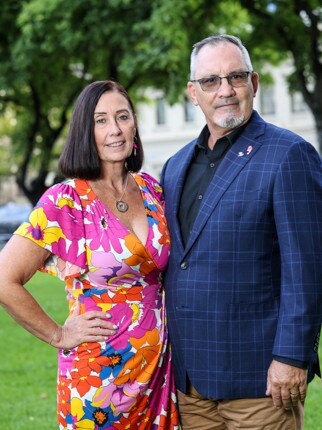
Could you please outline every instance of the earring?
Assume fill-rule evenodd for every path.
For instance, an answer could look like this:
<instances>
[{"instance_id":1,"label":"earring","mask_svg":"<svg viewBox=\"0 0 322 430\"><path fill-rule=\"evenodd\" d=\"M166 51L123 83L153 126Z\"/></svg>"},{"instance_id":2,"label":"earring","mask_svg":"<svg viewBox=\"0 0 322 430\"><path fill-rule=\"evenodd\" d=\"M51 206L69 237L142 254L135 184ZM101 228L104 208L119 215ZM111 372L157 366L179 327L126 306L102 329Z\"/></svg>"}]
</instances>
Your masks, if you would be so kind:
<instances>
[{"instance_id":1,"label":"earring","mask_svg":"<svg viewBox=\"0 0 322 430\"><path fill-rule=\"evenodd\" d=\"M135 157L137 152L136 151L138 147L136 143L137 139L136 135L135 137L134 135L133 144L133 153Z\"/></svg>"}]
</instances>

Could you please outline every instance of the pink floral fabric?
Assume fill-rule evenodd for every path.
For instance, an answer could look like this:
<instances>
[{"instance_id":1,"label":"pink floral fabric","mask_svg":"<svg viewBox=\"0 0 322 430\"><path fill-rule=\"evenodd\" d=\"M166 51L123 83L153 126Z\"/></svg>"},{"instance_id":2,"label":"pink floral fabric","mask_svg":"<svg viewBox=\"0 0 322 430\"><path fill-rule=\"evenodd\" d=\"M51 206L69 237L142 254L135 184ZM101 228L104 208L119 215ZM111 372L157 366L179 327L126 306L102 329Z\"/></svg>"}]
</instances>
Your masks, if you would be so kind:
<instances>
[{"instance_id":1,"label":"pink floral fabric","mask_svg":"<svg viewBox=\"0 0 322 430\"><path fill-rule=\"evenodd\" d=\"M29 221L22 224L15 233L28 238L52 253L42 270L65 281L71 315L77 301L81 306L81 313L91 310L101 310L112 315L111 321L119 327L116 334L99 343L83 343L73 350L58 350L58 420L60 430L81 429L97 430L102 429L179 429L177 407L166 321L162 283L162 271L166 269L170 247L170 240L164 212L161 189L158 183L146 173L132 174L140 189L149 225L148 241L144 244L98 199L86 180L69 180L51 187L42 197L30 216Z\"/></svg>"}]
</instances>

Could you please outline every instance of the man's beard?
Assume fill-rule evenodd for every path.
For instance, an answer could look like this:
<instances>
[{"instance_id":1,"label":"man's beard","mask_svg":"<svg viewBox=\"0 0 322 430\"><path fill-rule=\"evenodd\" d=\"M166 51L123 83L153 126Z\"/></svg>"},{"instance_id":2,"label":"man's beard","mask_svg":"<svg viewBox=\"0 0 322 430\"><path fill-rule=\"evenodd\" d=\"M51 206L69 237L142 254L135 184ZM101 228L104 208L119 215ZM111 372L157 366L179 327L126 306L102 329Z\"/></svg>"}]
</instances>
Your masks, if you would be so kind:
<instances>
[{"instance_id":1,"label":"man's beard","mask_svg":"<svg viewBox=\"0 0 322 430\"><path fill-rule=\"evenodd\" d=\"M234 129L238 127L245 121L245 116L243 115L239 115L241 116L227 116L226 118L216 119L216 124L221 127L227 129Z\"/></svg>"}]
</instances>

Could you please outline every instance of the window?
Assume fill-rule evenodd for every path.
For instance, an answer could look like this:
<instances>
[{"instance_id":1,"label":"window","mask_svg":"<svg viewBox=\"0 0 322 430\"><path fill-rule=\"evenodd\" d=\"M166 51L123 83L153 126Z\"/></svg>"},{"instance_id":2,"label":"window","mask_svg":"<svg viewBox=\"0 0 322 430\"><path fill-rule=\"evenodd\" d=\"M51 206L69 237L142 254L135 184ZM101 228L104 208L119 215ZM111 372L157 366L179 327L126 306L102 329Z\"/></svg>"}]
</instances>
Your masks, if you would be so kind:
<instances>
[{"instance_id":1,"label":"window","mask_svg":"<svg viewBox=\"0 0 322 430\"><path fill-rule=\"evenodd\" d=\"M157 118L156 118L158 126L166 123L166 104L165 99L160 97L156 101L156 114Z\"/></svg>"},{"instance_id":2,"label":"window","mask_svg":"<svg viewBox=\"0 0 322 430\"><path fill-rule=\"evenodd\" d=\"M184 118L185 122L194 122L195 118L195 107L191 101L188 97L185 97L184 102Z\"/></svg>"},{"instance_id":3,"label":"window","mask_svg":"<svg viewBox=\"0 0 322 430\"><path fill-rule=\"evenodd\" d=\"M308 109L307 105L304 100L302 93L298 92L296 92L291 94L291 110L293 113L307 111Z\"/></svg>"},{"instance_id":4,"label":"window","mask_svg":"<svg viewBox=\"0 0 322 430\"><path fill-rule=\"evenodd\" d=\"M272 85L262 85L260 95L260 102L261 112L263 115L268 114L275 114L276 108L275 110L274 90L274 86Z\"/></svg>"}]
</instances>

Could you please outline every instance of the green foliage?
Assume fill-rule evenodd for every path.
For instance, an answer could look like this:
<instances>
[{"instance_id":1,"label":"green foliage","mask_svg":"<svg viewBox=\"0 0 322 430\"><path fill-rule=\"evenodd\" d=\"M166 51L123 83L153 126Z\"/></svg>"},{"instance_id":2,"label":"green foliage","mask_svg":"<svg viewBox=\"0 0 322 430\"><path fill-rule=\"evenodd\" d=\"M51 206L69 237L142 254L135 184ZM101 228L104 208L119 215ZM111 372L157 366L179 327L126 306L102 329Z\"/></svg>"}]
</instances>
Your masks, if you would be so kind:
<instances>
[{"instance_id":1,"label":"green foliage","mask_svg":"<svg viewBox=\"0 0 322 430\"><path fill-rule=\"evenodd\" d=\"M0 178L1 176L1 175L6 176L10 175L10 148L8 140L5 145L4 142L0 147Z\"/></svg>"},{"instance_id":2,"label":"green foliage","mask_svg":"<svg viewBox=\"0 0 322 430\"><path fill-rule=\"evenodd\" d=\"M6 120L0 123L0 133L11 137L13 161L19 165L17 178L21 188L29 199L34 203L44 190L46 177L50 171L56 171L59 147L64 140L69 117L75 98L87 83L94 80L111 79L118 80L125 86L136 102L145 87L154 87L162 90L172 104L184 93L189 73L189 57L193 43L213 33L232 33L240 36L252 54L254 66L260 72L265 61L275 64L291 54L297 67L290 81L293 87L301 90L307 103L311 108L322 136L322 75L320 59L321 55L321 9L318 0L281 0L272 2L268 0L230 0L211 2L207 0L89 0L8 0L2 6L0 18L0 112ZM8 127L12 118L17 125Z\"/></svg>"},{"instance_id":3,"label":"green foliage","mask_svg":"<svg viewBox=\"0 0 322 430\"><path fill-rule=\"evenodd\" d=\"M283 55L287 54L292 57L295 66L294 75L290 80L293 89L301 90L305 99L311 110L317 121L318 130L321 125L319 119L322 115L322 107L320 95L322 90L322 74L321 51L322 34L321 30L322 14L321 2L317 0L278 0L274 1L262 0L240 0L241 5L247 8L252 20L254 38L251 47L257 45L258 48L267 47L270 52L278 52Z\"/></svg>"}]
</instances>

